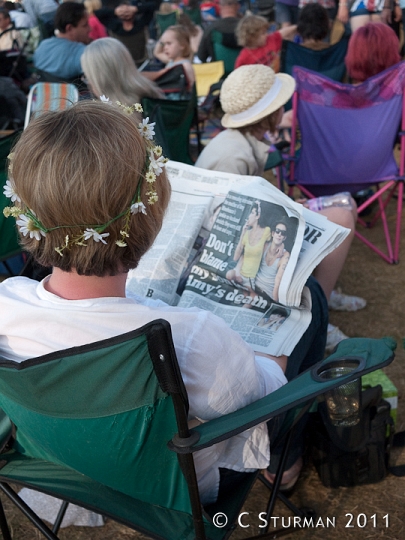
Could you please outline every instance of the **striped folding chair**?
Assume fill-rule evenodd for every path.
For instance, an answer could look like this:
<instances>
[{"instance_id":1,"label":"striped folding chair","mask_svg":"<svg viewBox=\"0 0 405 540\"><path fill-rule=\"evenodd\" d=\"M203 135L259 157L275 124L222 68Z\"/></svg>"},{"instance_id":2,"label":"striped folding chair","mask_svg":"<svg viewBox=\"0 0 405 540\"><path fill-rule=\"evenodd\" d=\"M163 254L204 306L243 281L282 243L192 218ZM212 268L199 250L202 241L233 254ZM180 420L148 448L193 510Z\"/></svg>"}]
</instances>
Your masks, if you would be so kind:
<instances>
[{"instance_id":1,"label":"striped folding chair","mask_svg":"<svg viewBox=\"0 0 405 540\"><path fill-rule=\"evenodd\" d=\"M41 82L34 84L29 93L28 97L24 128L25 129L31 119L45 111L50 111L63 110L69 107L79 99L79 94L75 85L68 83L59 83Z\"/></svg>"}]
</instances>

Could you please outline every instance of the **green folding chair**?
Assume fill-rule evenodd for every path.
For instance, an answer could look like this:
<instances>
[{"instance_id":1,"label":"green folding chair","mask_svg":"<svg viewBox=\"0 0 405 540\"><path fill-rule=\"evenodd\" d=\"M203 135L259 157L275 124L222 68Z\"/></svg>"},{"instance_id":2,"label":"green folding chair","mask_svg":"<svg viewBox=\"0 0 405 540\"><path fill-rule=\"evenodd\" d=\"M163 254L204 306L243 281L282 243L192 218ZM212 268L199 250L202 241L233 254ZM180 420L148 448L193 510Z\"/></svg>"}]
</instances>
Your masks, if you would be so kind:
<instances>
[{"instance_id":1,"label":"green folding chair","mask_svg":"<svg viewBox=\"0 0 405 540\"><path fill-rule=\"evenodd\" d=\"M165 31L169 27L177 24L177 14L174 10L172 13L165 14L157 12L155 12L155 20L159 38Z\"/></svg>"},{"instance_id":2,"label":"green folding chair","mask_svg":"<svg viewBox=\"0 0 405 540\"><path fill-rule=\"evenodd\" d=\"M0 195L0 262L3 262L8 272L12 274L11 270L7 263L7 259L19 254L22 252L18 239L17 229L15 224L15 220L5 218L3 211L4 208L10 205L10 199L4 195L3 189L8 177L7 170L7 158L16 139L22 131L17 131L10 135L1 139L0 140L0 184L1 188Z\"/></svg>"},{"instance_id":3,"label":"green folding chair","mask_svg":"<svg viewBox=\"0 0 405 540\"><path fill-rule=\"evenodd\" d=\"M230 493L203 509L199 496L193 458L193 452L229 438L261 422L305 403L311 403L319 394L390 363L393 358L392 347L383 340L354 339L343 342L327 362L348 362L356 366L355 371L338 379L319 381L319 364L268 396L238 411L208 422L190 430L188 426L188 399L177 362L169 324L163 320L156 320L137 330L106 340L49 354L19 363L0 359L0 406L14 425L15 438L10 438L11 426L6 416L0 419L0 449L7 441L9 449L0 455L0 488L50 540L55 540L67 502L71 502L104 515L153 538L163 540L221 540L229 537L244 501L257 475L253 473L242 474ZM65 501L52 531L31 511L10 486L9 482L52 495ZM0 506L0 527L5 540L11 539L4 512ZM221 528L216 527L212 517L218 512L226 513L228 524ZM274 486L282 479L280 470Z\"/></svg>"},{"instance_id":4,"label":"green folding chair","mask_svg":"<svg viewBox=\"0 0 405 540\"><path fill-rule=\"evenodd\" d=\"M222 60L224 63L225 77L229 75L234 69L236 60L241 50L241 47L232 48L227 46L223 44L223 36L219 31L214 30L211 34L211 38L213 46L215 60L218 61Z\"/></svg>"},{"instance_id":5,"label":"green folding chair","mask_svg":"<svg viewBox=\"0 0 405 540\"><path fill-rule=\"evenodd\" d=\"M150 121L156 122L155 132L156 130L157 140L161 145L164 151L165 156L170 159L191 165L195 163L190 154L190 133L192 126L196 126L197 143L200 147L200 136L198 126L197 99L195 90L194 88L190 99L172 100L148 98L143 98L142 103L145 116L149 117Z\"/></svg>"}]
</instances>

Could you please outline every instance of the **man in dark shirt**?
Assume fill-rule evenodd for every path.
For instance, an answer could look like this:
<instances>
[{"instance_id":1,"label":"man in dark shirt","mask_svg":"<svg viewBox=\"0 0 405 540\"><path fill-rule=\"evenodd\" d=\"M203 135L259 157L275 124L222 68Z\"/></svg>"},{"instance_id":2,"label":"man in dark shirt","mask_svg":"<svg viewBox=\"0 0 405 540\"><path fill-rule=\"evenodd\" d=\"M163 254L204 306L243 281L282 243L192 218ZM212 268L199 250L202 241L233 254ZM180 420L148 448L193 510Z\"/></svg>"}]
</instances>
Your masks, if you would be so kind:
<instances>
[{"instance_id":1,"label":"man in dark shirt","mask_svg":"<svg viewBox=\"0 0 405 540\"><path fill-rule=\"evenodd\" d=\"M149 24L152 19L156 5L156 1L146 1L144 2L134 2L133 5L126 2L121 2L116 8L104 7L94 12L96 16L100 21L108 30L110 35L123 43L129 50L136 64L139 65L146 59L146 42L145 29Z\"/></svg>"},{"instance_id":2,"label":"man in dark shirt","mask_svg":"<svg viewBox=\"0 0 405 540\"><path fill-rule=\"evenodd\" d=\"M234 48L239 48L237 42L235 34L236 27L240 19L238 18L239 5L237 0L220 0L220 18L211 23L207 28L204 33L200 43L197 55L202 62L206 62L209 57L215 60L214 50L212 42L212 32L216 31L222 34L222 44L227 47Z\"/></svg>"}]
</instances>

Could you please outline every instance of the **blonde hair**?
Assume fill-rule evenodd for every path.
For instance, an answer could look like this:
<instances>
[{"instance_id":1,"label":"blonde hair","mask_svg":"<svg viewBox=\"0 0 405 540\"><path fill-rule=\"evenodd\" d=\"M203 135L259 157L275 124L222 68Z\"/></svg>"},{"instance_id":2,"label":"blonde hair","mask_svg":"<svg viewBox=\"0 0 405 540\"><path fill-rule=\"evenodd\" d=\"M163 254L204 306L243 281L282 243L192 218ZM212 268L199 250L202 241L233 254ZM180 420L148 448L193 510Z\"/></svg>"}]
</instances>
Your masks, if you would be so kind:
<instances>
[{"instance_id":1,"label":"blonde hair","mask_svg":"<svg viewBox=\"0 0 405 540\"><path fill-rule=\"evenodd\" d=\"M269 22L264 17L255 15L247 15L240 20L237 26L235 31L237 39L238 44L243 47L255 47L257 40L257 35L261 30L269 28Z\"/></svg>"},{"instance_id":2,"label":"blonde hair","mask_svg":"<svg viewBox=\"0 0 405 540\"><path fill-rule=\"evenodd\" d=\"M102 8L102 4L101 0L84 0L84 2L83 2L89 15L93 14L94 12L95 11Z\"/></svg>"},{"instance_id":3,"label":"blonde hair","mask_svg":"<svg viewBox=\"0 0 405 540\"><path fill-rule=\"evenodd\" d=\"M164 33L171 31L175 34L176 39L183 48L183 58L190 58L192 52L190 42L190 33L187 27L180 25L174 25L167 28ZM163 34L160 39L162 40Z\"/></svg>"},{"instance_id":4,"label":"blonde hair","mask_svg":"<svg viewBox=\"0 0 405 540\"><path fill-rule=\"evenodd\" d=\"M97 97L105 95L112 101L117 101L129 105L140 102L143 97L164 98L164 95L158 87L139 73L129 51L121 42L114 38L107 37L95 40L86 47L81 59L82 68L93 94Z\"/></svg>"},{"instance_id":5,"label":"blonde hair","mask_svg":"<svg viewBox=\"0 0 405 540\"><path fill-rule=\"evenodd\" d=\"M64 245L66 236L73 238L83 232L86 227L105 224L130 207L141 181L140 194L142 201L147 202L148 185L144 178L146 154L145 142L138 129L140 118L137 114L129 115L117 106L88 100L77 103L65 111L45 112L30 123L15 146L13 153L12 172L15 190L21 200L22 210L31 209L46 229L61 227L48 232L39 241L29 236L21 236L21 244L41 265L57 267L64 271L76 270L79 275L98 276L114 275L137 266L141 258L151 246L161 227L163 218L170 196L170 186L164 171L156 179L157 202L152 205L146 204L147 215L141 213L130 215L126 247L119 247L115 242L121 239L120 231L125 227L124 218L117 219L105 229L109 234L106 244L89 239L84 246L71 243L61 256L55 249Z\"/></svg>"}]
</instances>

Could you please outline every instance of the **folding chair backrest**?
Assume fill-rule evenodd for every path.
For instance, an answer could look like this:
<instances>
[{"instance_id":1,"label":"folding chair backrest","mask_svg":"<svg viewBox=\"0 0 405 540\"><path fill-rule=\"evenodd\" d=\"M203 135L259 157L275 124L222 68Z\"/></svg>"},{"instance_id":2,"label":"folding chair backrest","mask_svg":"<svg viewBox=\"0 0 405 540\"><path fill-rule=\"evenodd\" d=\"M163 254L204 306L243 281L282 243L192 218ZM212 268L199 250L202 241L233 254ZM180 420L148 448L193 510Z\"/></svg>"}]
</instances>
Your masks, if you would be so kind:
<instances>
[{"instance_id":1,"label":"folding chair backrest","mask_svg":"<svg viewBox=\"0 0 405 540\"><path fill-rule=\"evenodd\" d=\"M185 6L183 11L190 19L194 24L199 25L201 26L202 22L202 20L201 11L199 6L192 8Z\"/></svg>"},{"instance_id":2,"label":"folding chair backrest","mask_svg":"<svg viewBox=\"0 0 405 540\"><path fill-rule=\"evenodd\" d=\"M214 61L216 62L211 62L199 64L193 64L193 67L196 78L196 89L198 97L203 97L208 95L211 85L217 83L221 78L224 74L224 65L223 61Z\"/></svg>"},{"instance_id":3,"label":"folding chair backrest","mask_svg":"<svg viewBox=\"0 0 405 540\"><path fill-rule=\"evenodd\" d=\"M374 183L394 178L399 170L393 155L393 150L401 120L405 85L405 64L400 63L357 86L338 83L321 75L300 67L294 67L294 76L297 84L296 88L294 112L297 116L301 134L301 150L295 172L296 181L308 188L313 195L325 195L343 191L354 193Z\"/></svg>"},{"instance_id":4,"label":"folding chair backrest","mask_svg":"<svg viewBox=\"0 0 405 540\"><path fill-rule=\"evenodd\" d=\"M7 137L0 139L0 184L1 188L0 195L0 262L18 254L22 251L19 244L17 230L14 219L6 218L3 213L3 209L10 204L10 199L5 196L3 192L3 187L7 179L7 158L16 139L19 135L21 131L12 134Z\"/></svg>"},{"instance_id":5,"label":"folding chair backrest","mask_svg":"<svg viewBox=\"0 0 405 540\"><path fill-rule=\"evenodd\" d=\"M158 128L163 132L167 147L167 157L174 160L189 164L194 164L189 152L190 136L190 129L193 123L196 119L196 112L197 102L195 90L194 90L190 99L186 100L169 100L148 98L144 98L142 101L145 116L149 116L149 120L164 123Z\"/></svg>"},{"instance_id":6,"label":"folding chair backrest","mask_svg":"<svg viewBox=\"0 0 405 540\"><path fill-rule=\"evenodd\" d=\"M342 81L346 73L346 67L344 61L346 55L348 44L348 37L344 36L339 42L325 49L316 51L290 41L284 40L282 46L280 61L280 71L287 74L292 75L294 66L300 66L322 74L331 79L337 81Z\"/></svg>"},{"instance_id":7,"label":"folding chair backrest","mask_svg":"<svg viewBox=\"0 0 405 540\"><path fill-rule=\"evenodd\" d=\"M171 397L160 386L154 367L157 363L170 362L171 355L175 355L171 339L170 327L166 321L158 320L132 332L96 343L53 353L17 364L9 361L0 361L0 406L16 426L16 449L26 456L64 465L106 486L144 502L181 512L189 513L190 507L186 482L180 470L176 454L168 450L167 443L178 430ZM175 383L169 377L164 383L172 390Z\"/></svg>"},{"instance_id":8,"label":"folding chair backrest","mask_svg":"<svg viewBox=\"0 0 405 540\"><path fill-rule=\"evenodd\" d=\"M31 118L45 111L52 110L50 111L63 110L69 108L74 103L78 101L79 95L77 88L73 84L67 83L59 83L44 82L40 83L36 83L31 89L29 93L26 112L24 128L26 128Z\"/></svg>"},{"instance_id":9,"label":"folding chair backrest","mask_svg":"<svg viewBox=\"0 0 405 540\"><path fill-rule=\"evenodd\" d=\"M174 10L172 13L165 14L157 12L155 12L155 18L156 24L158 31L158 35L161 36L167 28L171 26L176 25L177 21L177 14Z\"/></svg>"},{"instance_id":10,"label":"folding chair backrest","mask_svg":"<svg viewBox=\"0 0 405 540\"><path fill-rule=\"evenodd\" d=\"M240 46L235 48L226 46L223 43L223 35L217 31L212 31L211 36L214 52L215 60L218 61L222 60L224 63L225 75L227 75L234 70L236 60L241 50Z\"/></svg>"}]
</instances>

